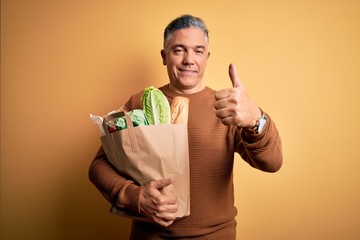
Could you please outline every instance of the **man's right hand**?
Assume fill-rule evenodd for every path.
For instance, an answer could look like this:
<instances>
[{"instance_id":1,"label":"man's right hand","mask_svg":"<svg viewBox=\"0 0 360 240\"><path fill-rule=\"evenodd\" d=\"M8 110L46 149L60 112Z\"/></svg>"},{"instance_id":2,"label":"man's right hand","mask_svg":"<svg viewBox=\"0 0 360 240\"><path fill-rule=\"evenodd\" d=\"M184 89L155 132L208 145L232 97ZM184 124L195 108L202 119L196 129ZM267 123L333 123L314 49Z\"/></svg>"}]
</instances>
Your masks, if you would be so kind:
<instances>
[{"instance_id":1,"label":"man's right hand","mask_svg":"<svg viewBox=\"0 0 360 240\"><path fill-rule=\"evenodd\" d=\"M169 177L168 179L155 180L150 182L144 186L140 194L139 200L140 204L140 209L141 213L156 223L162 226L167 227L172 224L176 217L176 213L178 209L178 205L176 193L173 188L172 181Z\"/></svg>"}]
</instances>

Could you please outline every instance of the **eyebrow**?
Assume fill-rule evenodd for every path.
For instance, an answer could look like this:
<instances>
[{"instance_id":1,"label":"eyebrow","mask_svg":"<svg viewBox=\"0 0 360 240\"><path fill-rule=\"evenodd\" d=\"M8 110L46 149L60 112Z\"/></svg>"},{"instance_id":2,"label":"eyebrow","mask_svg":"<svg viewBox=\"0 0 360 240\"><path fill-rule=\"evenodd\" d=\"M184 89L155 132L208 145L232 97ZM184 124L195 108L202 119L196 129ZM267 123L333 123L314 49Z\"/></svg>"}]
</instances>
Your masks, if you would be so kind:
<instances>
[{"instance_id":1,"label":"eyebrow","mask_svg":"<svg viewBox=\"0 0 360 240\"><path fill-rule=\"evenodd\" d=\"M205 50L207 48L203 45L196 45L193 47L187 47L186 45L182 44L176 44L170 49L176 49L174 48L180 47L185 49L190 48L194 49L198 49L200 48Z\"/></svg>"}]
</instances>

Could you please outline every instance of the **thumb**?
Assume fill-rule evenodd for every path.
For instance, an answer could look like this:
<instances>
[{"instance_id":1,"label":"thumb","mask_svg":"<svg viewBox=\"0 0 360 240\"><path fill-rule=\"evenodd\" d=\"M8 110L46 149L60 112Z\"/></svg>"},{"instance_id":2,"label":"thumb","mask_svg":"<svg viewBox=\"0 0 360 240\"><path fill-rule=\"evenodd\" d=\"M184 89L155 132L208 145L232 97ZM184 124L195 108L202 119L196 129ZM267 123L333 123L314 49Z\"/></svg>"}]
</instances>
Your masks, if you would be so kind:
<instances>
[{"instance_id":1,"label":"thumb","mask_svg":"<svg viewBox=\"0 0 360 240\"><path fill-rule=\"evenodd\" d=\"M235 64L231 63L229 66L229 74L232 84L234 88L236 87L240 87L242 85L240 80L239 79L236 68Z\"/></svg>"},{"instance_id":2,"label":"thumb","mask_svg":"<svg viewBox=\"0 0 360 240\"><path fill-rule=\"evenodd\" d=\"M166 179L162 179L154 181L154 183L153 187L157 189L161 189L171 184L172 183L172 179L170 178L164 178Z\"/></svg>"}]
</instances>

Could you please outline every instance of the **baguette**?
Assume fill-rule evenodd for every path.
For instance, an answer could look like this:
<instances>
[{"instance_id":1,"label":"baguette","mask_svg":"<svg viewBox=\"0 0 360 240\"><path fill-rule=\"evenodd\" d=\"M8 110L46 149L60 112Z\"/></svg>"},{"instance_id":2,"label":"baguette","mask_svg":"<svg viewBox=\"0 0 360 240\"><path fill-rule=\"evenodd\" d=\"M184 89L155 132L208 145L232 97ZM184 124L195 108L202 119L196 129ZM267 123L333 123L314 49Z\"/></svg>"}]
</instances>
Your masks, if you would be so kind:
<instances>
[{"instance_id":1,"label":"baguette","mask_svg":"<svg viewBox=\"0 0 360 240\"><path fill-rule=\"evenodd\" d=\"M173 99L173 100L171 104L171 124L187 124L188 122L189 103L189 99L185 97L177 96Z\"/></svg>"}]
</instances>

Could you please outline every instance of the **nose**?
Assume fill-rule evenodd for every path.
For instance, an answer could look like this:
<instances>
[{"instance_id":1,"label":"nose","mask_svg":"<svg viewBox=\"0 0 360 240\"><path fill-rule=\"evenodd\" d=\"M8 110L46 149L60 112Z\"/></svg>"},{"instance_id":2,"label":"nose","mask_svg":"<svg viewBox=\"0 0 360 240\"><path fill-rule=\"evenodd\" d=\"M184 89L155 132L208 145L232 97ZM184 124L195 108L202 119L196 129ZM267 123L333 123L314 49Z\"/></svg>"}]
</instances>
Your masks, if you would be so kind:
<instances>
[{"instance_id":1,"label":"nose","mask_svg":"<svg viewBox=\"0 0 360 240\"><path fill-rule=\"evenodd\" d=\"M194 63L194 53L191 51L189 51L184 54L183 63L185 65L193 65Z\"/></svg>"}]
</instances>

